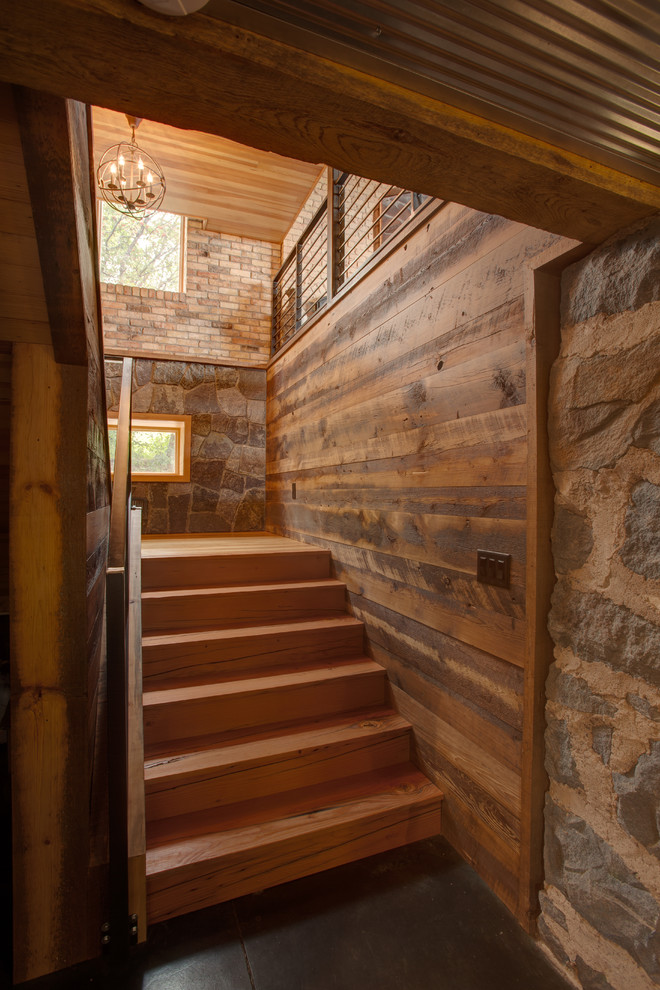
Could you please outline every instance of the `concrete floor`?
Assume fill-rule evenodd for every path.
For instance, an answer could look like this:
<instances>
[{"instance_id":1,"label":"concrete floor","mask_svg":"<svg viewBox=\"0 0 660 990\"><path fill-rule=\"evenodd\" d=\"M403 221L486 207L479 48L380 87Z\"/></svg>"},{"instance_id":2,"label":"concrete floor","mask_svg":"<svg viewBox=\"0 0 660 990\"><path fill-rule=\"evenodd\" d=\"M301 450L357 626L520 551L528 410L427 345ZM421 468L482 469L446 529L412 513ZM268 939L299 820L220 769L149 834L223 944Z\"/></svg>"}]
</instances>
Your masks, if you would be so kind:
<instances>
[{"instance_id":1,"label":"concrete floor","mask_svg":"<svg viewBox=\"0 0 660 990\"><path fill-rule=\"evenodd\" d=\"M84 987L111 990L568 990L569 986L476 874L442 839L433 839L154 926L146 943L121 967L111 966L106 960L22 985L31 990L67 990Z\"/></svg>"}]
</instances>

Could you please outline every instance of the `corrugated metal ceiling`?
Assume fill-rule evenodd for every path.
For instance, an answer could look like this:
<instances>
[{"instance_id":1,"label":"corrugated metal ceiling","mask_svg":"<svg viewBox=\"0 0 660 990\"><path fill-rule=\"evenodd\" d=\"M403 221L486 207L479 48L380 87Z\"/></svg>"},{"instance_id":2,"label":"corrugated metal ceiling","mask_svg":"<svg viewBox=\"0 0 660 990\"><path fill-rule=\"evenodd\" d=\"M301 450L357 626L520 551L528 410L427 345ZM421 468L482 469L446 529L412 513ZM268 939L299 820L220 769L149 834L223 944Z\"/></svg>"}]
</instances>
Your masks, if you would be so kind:
<instances>
[{"instance_id":1,"label":"corrugated metal ceiling","mask_svg":"<svg viewBox=\"0 0 660 990\"><path fill-rule=\"evenodd\" d=\"M631 174L657 182L660 175L660 4L655 0L442 0L342 2L299 0L212 0L205 12L389 80L479 114Z\"/></svg>"}]
</instances>

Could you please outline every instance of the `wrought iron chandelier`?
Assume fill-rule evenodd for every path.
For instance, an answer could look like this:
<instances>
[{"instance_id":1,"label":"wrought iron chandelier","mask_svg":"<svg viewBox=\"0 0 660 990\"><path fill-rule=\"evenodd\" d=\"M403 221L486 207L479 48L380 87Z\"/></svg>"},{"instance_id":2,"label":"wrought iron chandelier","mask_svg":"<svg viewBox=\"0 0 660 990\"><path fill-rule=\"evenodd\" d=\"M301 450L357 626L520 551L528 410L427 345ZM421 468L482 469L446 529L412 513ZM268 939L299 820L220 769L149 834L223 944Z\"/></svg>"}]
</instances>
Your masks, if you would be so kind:
<instances>
[{"instance_id":1,"label":"wrought iron chandelier","mask_svg":"<svg viewBox=\"0 0 660 990\"><path fill-rule=\"evenodd\" d=\"M142 119L126 115L132 134L130 142L122 142L107 149L102 156L97 169L97 181L101 197L108 205L119 212L139 220L158 209L162 203L166 188L165 178L159 164L136 143L135 132Z\"/></svg>"}]
</instances>

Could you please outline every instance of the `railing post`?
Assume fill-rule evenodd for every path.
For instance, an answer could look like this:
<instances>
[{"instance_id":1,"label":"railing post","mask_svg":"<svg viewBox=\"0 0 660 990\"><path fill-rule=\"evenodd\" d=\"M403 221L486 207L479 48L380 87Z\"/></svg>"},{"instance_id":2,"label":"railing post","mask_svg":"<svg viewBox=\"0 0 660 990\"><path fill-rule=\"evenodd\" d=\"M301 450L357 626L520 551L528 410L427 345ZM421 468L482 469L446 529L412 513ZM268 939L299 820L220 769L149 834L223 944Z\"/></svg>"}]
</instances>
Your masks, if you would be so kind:
<instances>
[{"instance_id":1,"label":"railing post","mask_svg":"<svg viewBox=\"0 0 660 990\"><path fill-rule=\"evenodd\" d=\"M127 588L126 575L123 567L108 568L106 578L107 654L108 773L110 894L108 931L103 933L102 940L114 954L122 954L129 946L128 911L128 847L127 748L128 744L127 725L126 609L127 601Z\"/></svg>"},{"instance_id":2,"label":"railing post","mask_svg":"<svg viewBox=\"0 0 660 990\"><path fill-rule=\"evenodd\" d=\"M295 324L296 332L300 329L302 318L302 305L301 307L303 289L302 282L302 242L300 239L296 246L296 270L295 293Z\"/></svg>"},{"instance_id":3,"label":"railing post","mask_svg":"<svg viewBox=\"0 0 660 990\"><path fill-rule=\"evenodd\" d=\"M327 167L327 300L329 305L336 294L336 217L334 175L333 167Z\"/></svg>"}]
</instances>

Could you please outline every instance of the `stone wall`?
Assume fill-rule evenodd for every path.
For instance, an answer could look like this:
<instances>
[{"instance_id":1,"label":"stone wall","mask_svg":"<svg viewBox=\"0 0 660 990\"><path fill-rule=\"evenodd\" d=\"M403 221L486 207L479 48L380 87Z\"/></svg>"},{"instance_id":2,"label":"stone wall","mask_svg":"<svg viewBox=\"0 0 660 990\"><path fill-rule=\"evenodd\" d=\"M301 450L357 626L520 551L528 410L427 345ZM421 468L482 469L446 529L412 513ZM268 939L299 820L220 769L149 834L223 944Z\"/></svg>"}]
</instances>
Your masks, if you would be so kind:
<instances>
[{"instance_id":1,"label":"stone wall","mask_svg":"<svg viewBox=\"0 0 660 990\"><path fill-rule=\"evenodd\" d=\"M169 358L247 366L265 367L270 351L272 280L279 265L280 245L204 230L202 221L189 219L186 244L186 285L183 293L105 284L101 285L105 353Z\"/></svg>"},{"instance_id":2,"label":"stone wall","mask_svg":"<svg viewBox=\"0 0 660 990\"><path fill-rule=\"evenodd\" d=\"M264 527L265 483L265 418L266 374L263 370L170 361L155 361L140 359L135 362L133 389L133 409L135 413L190 414L192 418L191 467L190 482L134 482L133 500L143 506L143 532L148 534L232 532L261 531ZM121 381L120 361L106 360L106 374L109 412L117 411Z\"/></svg>"},{"instance_id":3,"label":"stone wall","mask_svg":"<svg viewBox=\"0 0 660 990\"><path fill-rule=\"evenodd\" d=\"M566 271L563 281L561 352L551 374L551 454L557 495L553 542L557 580L550 617L556 659L547 682L547 768L551 783L546 805L546 883L541 898L540 934L585 990L649 990L660 983L658 919L660 912L660 220L621 235Z\"/></svg>"}]
</instances>

